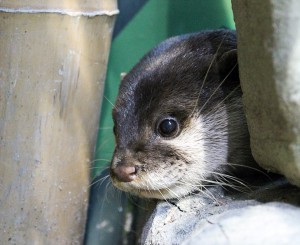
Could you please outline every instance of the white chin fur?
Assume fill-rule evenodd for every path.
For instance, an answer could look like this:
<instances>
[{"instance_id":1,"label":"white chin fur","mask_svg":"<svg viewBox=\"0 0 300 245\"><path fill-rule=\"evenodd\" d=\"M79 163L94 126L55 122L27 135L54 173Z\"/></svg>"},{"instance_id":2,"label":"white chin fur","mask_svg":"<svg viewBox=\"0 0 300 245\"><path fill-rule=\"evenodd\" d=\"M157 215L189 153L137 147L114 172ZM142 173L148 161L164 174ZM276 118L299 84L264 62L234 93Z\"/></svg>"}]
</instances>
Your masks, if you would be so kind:
<instances>
[{"instance_id":1,"label":"white chin fur","mask_svg":"<svg viewBox=\"0 0 300 245\"><path fill-rule=\"evenodd\" d=\"M192 189L191 186L181 185L171 186L160 189L156 189L146 188L147 189L133 187L132 183L123 183L117 182L119 183L114 183L116 187L124 191L129 192L134 195L141 197L148 198L152 198L164 200L167 199L177 199L189 194L193 191L193 187Z\"/></svg>"}]
</instances>

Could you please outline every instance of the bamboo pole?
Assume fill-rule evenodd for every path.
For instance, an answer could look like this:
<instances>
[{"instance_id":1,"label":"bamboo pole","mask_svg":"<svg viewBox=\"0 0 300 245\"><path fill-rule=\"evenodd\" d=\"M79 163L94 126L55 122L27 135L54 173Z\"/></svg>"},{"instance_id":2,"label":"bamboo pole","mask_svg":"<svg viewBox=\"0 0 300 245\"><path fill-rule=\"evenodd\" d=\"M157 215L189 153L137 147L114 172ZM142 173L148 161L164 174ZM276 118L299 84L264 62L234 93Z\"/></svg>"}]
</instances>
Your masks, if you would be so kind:
<instances>
[{"instance_id":1,"label":"bamboo pole","mask_svg":"<svg viewBox=\"0 0 300 245\"><path fill-rule=\"evenodd\" d=\"M93 156L98 124L104 81L114 19L117 9L115 1L101 0L80 1L2 0L0 4L0 31L1 35L0 50L0 244L80 244L83 240L87 209L90 162Z\"/></svg>"}]
</instances>

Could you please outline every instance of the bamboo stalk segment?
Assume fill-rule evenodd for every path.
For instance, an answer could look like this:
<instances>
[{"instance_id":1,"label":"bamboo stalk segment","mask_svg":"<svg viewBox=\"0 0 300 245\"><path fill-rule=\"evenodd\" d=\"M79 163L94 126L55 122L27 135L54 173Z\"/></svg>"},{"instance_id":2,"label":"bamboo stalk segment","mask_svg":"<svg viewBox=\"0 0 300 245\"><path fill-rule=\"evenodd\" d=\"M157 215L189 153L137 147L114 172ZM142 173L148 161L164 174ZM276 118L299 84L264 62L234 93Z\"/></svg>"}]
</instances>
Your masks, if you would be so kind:
<instances>
[{"instance_id":1,"label":"bamboo stalk segment","mask_svg":"<svg viewBox=\"0 0 300 245\"><path fill-rule=\"evenodd\" d=\"M118 13L117 6L117 1L109 0L48 0L1 0L0 5L0 10L5 10L9 12L51 12L68 13L81 12L87 14L91 14L102 13L108 15L114 15Z\"/></svg>"},{"instance_id":2,"label":"bamboo stalk segment","mask_svg":"<svg viewBox=\"0 0 300 245\"><path fill-rule=\"evenodd\" d=\"M0 31L1 35L0 50L0 209L0 244L82 244L87 211L90 162L93 156L96 137L107 62L116 5L114 1L37 1L5 1L0 2ZM76 15L69 14L75 11ZM107 7L110 2L112 7Z\"/></svg>"}]
</instances>

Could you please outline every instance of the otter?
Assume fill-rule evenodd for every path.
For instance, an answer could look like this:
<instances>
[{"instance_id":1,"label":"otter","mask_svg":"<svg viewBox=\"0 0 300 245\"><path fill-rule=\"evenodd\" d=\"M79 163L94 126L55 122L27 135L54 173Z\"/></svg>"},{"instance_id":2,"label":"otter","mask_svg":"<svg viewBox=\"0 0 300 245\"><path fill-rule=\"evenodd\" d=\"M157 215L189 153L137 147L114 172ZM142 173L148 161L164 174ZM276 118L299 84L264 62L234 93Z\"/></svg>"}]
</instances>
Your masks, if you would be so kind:
<instances>
[{"instance_id":1,"label":"otter","mask_svg":"<svg viewBox=\"0 0 300 245\"><path fill-rule=\"evenodd\" d=\"M236 34L234 30L215 30L189 34L170 38L158 45L142 58L134 68L122 79L113 111L114 130L116 145L110 168L110 173L113 184L120 189L141 197L160 199L180 198L212 185L233 186L241 182L234 176L256 166L250 150L249 135L242 104L242 93L239 79L237 59Z\"/></svg>"}]
</instances>

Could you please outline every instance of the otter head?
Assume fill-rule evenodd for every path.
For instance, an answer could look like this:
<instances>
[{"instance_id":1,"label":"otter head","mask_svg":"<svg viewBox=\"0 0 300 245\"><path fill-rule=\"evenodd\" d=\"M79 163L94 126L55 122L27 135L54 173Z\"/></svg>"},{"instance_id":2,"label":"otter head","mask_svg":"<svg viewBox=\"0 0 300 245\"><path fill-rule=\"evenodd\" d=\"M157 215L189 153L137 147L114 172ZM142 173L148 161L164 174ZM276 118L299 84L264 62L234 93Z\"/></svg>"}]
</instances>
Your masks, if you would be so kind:
<instances>
[{"instance_id":1,"label":"otter head","mask_svg":"<svg viewBox=\"0 0 300 245\"><path fill-rule=\"evenodd\" d=\"M233 114L233 124L240 132L236 139L241 141L246 135L240 100L239 80L236 63L236 40L234 31L217 30L171 38L160 44L144 57L122 80L113 112L114 128L116 146L111 166L111 176L113 184L122 190L127 191L139 196L159 199L178 198L188 194L198 189L217 172L225 168L230 157L229 138L230 129L228 122Z\"/></svg>"}]
</instances>

